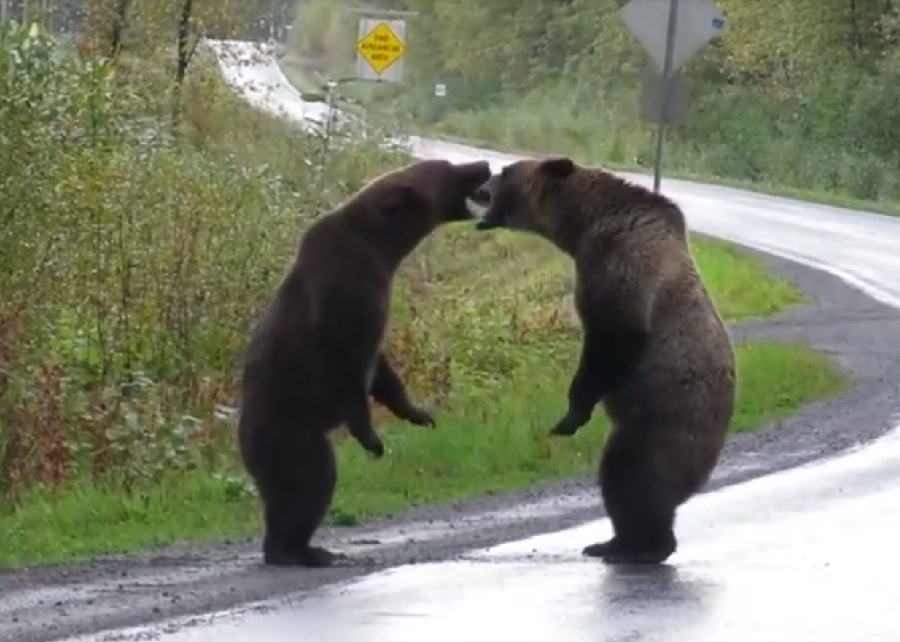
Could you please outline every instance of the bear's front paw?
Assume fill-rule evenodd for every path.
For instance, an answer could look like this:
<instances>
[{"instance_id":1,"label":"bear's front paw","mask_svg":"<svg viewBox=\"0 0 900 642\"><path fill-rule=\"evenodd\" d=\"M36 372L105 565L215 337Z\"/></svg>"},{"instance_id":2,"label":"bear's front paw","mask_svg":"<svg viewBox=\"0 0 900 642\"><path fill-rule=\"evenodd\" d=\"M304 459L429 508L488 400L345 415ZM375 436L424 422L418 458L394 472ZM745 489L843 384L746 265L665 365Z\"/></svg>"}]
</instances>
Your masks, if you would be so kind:
<instances>
[{"instance_id":1,"label":"bear's front paw","mask_svg":"<svg viewBox=\"0 0 900 642\"><path fill-rule=\"evenodd\" d=\"M381 439L377 435L373 434L360 441L363 448L375 458L382 458L385 453L385 447Z\"/></svg>"},{"instance_id":2,"label":"bear's front paw","mask_svg":"<svg viewBox=\"0 0 900 642\"><path fill-rule=\"evenodd\" d=\"M561 420L551 429L550 434L556 436L572 436L578 431L578 426L570 423L564 419Z\"/></svg>"},{"instance_id":3,"label":"bear's front paw","mask_svg":"<svg viewBox=\"0 0 900 642\"><path fill-rule=\"evenodd\" d=\"M550 435L561 436L572 436L590 419L590 415L586 416L582 413L577 413L570 411L551 429Z\"/></svg>"},{"instance_id":4,"label":"bear's front paw","mask_svg":"<svg viewBox=\"0 0 900 642\"><path fill-rule=\"evenodd\" d=\"M436 423L432 415L427 411L419 407L411 406L404 417L409 423L419 426L427 426L431 428L435 427Z\"/></svg>"}]
</instances>

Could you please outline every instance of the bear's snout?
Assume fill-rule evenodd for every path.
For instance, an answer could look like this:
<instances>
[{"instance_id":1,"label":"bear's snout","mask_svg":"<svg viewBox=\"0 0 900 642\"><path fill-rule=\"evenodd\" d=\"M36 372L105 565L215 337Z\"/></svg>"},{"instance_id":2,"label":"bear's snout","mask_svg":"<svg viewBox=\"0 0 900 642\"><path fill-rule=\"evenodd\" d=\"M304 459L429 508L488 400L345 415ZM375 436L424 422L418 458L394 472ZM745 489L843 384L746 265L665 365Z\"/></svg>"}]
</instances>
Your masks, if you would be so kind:
<instances>
[{"instance_id":1,"label":"bear's snout","mask_svg":"<svg viewBox=\"0 0 900 642\"><path fill-rule=\"evenodd\" d=\"M487 206L491 200L491 196L489 190L484 186L480 186L475 192L472 196L472 200L477 204L481 206Z\"/></svg>"}]
</instances>

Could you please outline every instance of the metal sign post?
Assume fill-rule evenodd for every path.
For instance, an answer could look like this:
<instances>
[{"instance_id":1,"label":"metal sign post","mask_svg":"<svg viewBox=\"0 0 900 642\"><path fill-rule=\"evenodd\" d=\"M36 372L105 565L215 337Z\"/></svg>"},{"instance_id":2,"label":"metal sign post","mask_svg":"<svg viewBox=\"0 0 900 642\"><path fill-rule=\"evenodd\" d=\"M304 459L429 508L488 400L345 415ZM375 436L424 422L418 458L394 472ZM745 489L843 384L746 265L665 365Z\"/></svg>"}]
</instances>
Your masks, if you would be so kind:
<instances>
[{"instance_id":1,"label":"metal sign post","mask_svg":"<svg viewBox=\"0 0 900 642\"><path fill-rule=\"evenodd\" d=\"M666 127L668 120L668 107L670 100L670 77L672 73L674 45L677 26L678 8L679 0L670 0L666 36L664 61L662 75L659 117L654 164L654 174L653 191L659 193L661 185L661 175Z\"/></svg>"},{"instance_id":2,"label":"metal sign post","mask_svg":"<svg viewBox=\"0 0 900 642\"><path fill-rule=\"evenodd\" d=\"M688 107L688 86L683 78L675 74L676 70L712 39L719 36L725 27L725 19L720 10L708 0L668 0L668 4L663 0L632 0L620 10L620 16L662 72L657 76L653 74L644 78L642 83L640 113L643 120L650 113L657 129L654 169L654 191L660 192L665 133L668 127L683 123L686 119Z\"/></svg>"}]
</instances>

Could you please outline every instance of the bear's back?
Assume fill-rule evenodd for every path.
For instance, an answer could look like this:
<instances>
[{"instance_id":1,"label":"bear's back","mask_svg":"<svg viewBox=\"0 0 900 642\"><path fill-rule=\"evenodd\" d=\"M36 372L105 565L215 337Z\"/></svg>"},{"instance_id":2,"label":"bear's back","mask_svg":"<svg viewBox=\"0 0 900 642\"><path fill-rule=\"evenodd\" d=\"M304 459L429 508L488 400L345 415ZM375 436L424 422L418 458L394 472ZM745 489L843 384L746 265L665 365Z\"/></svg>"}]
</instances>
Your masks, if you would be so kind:
<instances>
[{"instance_id":1,"label":"bear's back","mask_svg":"<svg viewBox=\"0 0 900 642\"><path fill-rule=\"evenodd\" d=\"M342 399L333 398L331 380L342 370L341 355L335 354L334 346L341 348L363 344L362 350L375 352L384 332L390 296L390 281L379 268L377 258L337 215L343 210L339 209L310 226L300 244L294 263L279 285L273 298L252 334L244 361L242 406L250 414L264 413L275 417L277 423L292 421L311 426L329 426L339 421Z\"/></svg>"},{"instance_id":2,"label":"bear's back","mask_svg":"<svg viewBox=\"0 0 900 642\"><path fill-rule=\"evenodd\" d=\"M666 243L658 283L648 285L657 288L651 313L650 336L646 350L627 380L607 398L605 406L610 418L623 429L634 432L648 450L657 452L657 464L661 470L669 470L674 483L689 492L704 481L706 472L712 467L720 451L734 410L736 369L733 346L728 330L711 299L685 242Z\"/></svg>"}]
</instances>

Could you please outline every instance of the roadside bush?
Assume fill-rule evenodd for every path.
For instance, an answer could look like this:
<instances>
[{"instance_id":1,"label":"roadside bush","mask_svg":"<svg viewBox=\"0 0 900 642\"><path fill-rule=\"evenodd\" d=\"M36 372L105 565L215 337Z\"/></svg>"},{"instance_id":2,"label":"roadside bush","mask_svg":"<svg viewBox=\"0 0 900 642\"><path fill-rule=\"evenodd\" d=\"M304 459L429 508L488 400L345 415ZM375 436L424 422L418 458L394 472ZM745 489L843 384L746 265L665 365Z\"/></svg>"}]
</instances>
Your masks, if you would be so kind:
<instances>
[{"instance_id":1,"label":"roadside bush","mask_svg":"<svg viewBox=\"0 0 900 642\"><path fill-rule=\"evenodd\" d=\"M123 58L119 63L80 57L37 30L10 25L0 33L0 254L0 496L12 501L28 486L58 487L74 477L113 478L127 487L150 481L159 472L204 464L226 453L221 447L234 394L235 378L248 329L291 259L304 224L400 158L368 143L321 154L321 140L246 106L222 84L214 66L200 55L185 86L184 127L175 135L166 122L168 87L152 61Z\"/></svg>"}]
</instances>

